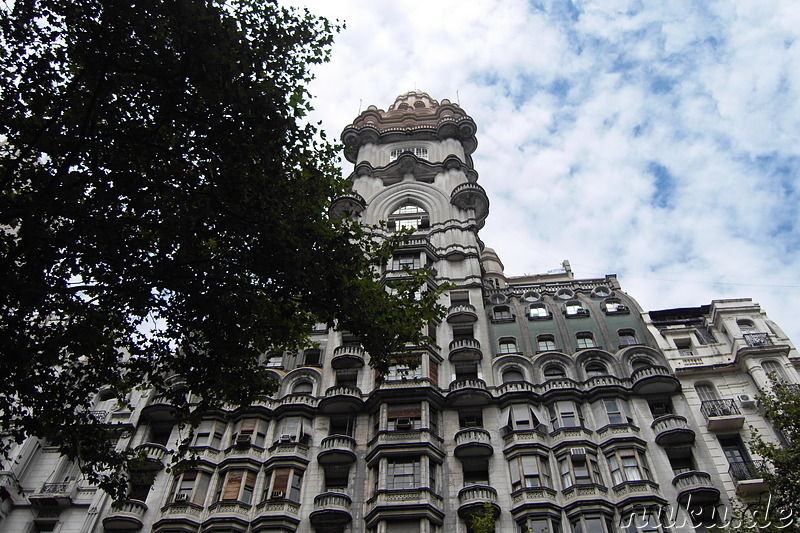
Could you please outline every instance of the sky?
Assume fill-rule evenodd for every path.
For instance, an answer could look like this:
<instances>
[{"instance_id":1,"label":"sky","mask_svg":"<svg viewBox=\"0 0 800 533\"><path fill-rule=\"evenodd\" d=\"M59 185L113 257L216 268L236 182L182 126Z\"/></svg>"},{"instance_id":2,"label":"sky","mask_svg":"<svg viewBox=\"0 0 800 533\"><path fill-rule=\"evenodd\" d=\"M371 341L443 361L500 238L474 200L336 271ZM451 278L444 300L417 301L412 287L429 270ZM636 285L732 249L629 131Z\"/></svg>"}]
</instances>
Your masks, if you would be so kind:
<instances>
[{"instance_id":1,"label":"sky","mask_svg":"<svg viewBox=\"0 0 800 533\"><path fill-rule=\"evenodd\" d=\"M547 272L568 258L577 279L617 274L623 288L647 310L702 306L717 298L753 298L796 342L800 342L800 323L793 308L800 295L800 7L797 1L569 1L441 1L291 0L290 4L306 6L314 13L347 23L332 48L332 62L315 68L313 120L319 120L332 139L370 104L386 110L398 94L415 89L459 103L478 125L478 147L473 156L479 180L490 198L489 217L479 237L499 254L508 276ZM343 163L345 176L353 166Z\"/></svg>"}]
</instances>

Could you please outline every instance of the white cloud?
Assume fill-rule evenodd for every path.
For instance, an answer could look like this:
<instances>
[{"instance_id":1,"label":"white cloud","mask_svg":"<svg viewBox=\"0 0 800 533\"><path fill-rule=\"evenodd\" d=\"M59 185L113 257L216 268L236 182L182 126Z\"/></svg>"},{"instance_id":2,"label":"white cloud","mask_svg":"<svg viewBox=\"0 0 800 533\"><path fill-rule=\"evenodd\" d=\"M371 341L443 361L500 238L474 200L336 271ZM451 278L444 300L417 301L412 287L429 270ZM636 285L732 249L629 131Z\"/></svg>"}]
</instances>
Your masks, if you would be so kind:
<instances>
[{"instance_id":1,"label":"white cloud","mask_svg":"<svg viewBox=\"0 0 800 533\"><path fill-rule=\"evenodd\" d=\"M696 2L643 3L632 1L537 2L512 1L370 2L364 0L306 1L312 12L347 21L347 29L336 38L332 62L317 69L315 113L334 139L370 103L385 109L398 94L417 87L438 99L458 100L479 126L476 169L491 201L490 216L480 237L498 252L510 275L546 271L568 257L578 277L618 273L624 288L647 309L698 306L717 298L752 297L796 340L800 338L793 311L800 288L800 147L800 4L788 1Z\"/></svg>"}]
</instances>

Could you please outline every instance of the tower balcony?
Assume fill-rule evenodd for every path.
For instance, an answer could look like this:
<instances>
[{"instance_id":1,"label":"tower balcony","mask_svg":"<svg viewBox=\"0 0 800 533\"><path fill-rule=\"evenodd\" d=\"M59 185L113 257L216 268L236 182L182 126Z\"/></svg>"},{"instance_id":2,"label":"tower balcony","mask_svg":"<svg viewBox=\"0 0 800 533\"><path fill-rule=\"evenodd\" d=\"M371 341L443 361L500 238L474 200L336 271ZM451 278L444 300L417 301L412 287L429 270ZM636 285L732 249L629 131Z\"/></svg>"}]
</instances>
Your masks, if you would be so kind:
<instances>
[{"instance_id":1,"label":"tower balcony","mask_svg":"<svg viewBox=\"0 0 800 533\"><path fill-rule=\"evenodd\" d=\"M363 367L365 363L364 359L365 351L362 346L352 345L345 345L335 347L331 361L331 365L334 370L359 368Z\"/></svg>"},{"instance_id":2,"label":"tower balcony","mask_svg":"<svg viewBox=\"0 0 800 533\"><path fill-rule=\"evenodd\" d=\"M768 466L765 460L760 460L754 461L731 462L728 471L735 484L737 496L751 496L759 494L768 490L768 486L764 478L764 474L767 470Z\"/></svg>"},{"instance_id":3,"label":"tower balcony","mask_svg":"<svg viewBox=\"0 0 800 533\"><path fill-rule=\"evenodd\" d=\"M468 521L471 517L484 511L486 503L490 505L494 508L495 516L499 516L500 508L497 503L497 493L494 488L486 485L473 485L462 488L459 492L458 495L459 504L458 513L461 518Z\"/></svg>"},{"instance_id":4,"label":"tower balcony","mask_svg":"<svg viewBox=\"0 0 800 533\"><path fill-rule=\"evenodd\" d=\"M349 464L354 462L356 458L355 450L356 448L356 442L353 437L345 435L330 435L322 440L317 458L320 464Z\"/></svg>"},{"instance_id":5,"label":"tower balcony","mask_svg":"<svg viewBox=\"0 0 800 533\"><path fill-rule=\"evenodd\" d=\"M512 400L523 400L532 399L536 392L534 385L526 381L510 381L497 387L495 393L497 398L504 402Z\"/></svg>"},{"instance_id":6,"label":"tower balcony","mask_svg":"<svg viewBox=\"0 0 800 533\"><path fill-rule=\"evenodd\" d=\"M162 445L154 443L143 443L135 448L135 450L143 459L143 463L139 466L138 470L143 471L158 471L164 468L164 459L167 453L167 448Z\"/></svg>"},{"instance_id":7,"label":"tower balcony","mask_svg":"<svg viewBox=\"0 0 800 533\"><path fill-rule=\"evenodd\" d=\"M142 422L155 421L176 421L177 409L165 395L155 394L141 412L140 418Z\"/></svg>"},{"instance_id":8,"label":"tower balcony","mask_svg":"<svg viewBox=\"0 0 800 533\"><path fill-rule=\"evenodd\" d=\"M251 524L251 532L256 533L278 531L283 532L292 532L296 530L300 522L300 518L299 514L300 508L300 504L284 499L271 499L260 502L256 507L253 520Z\"/></svg>"},{"instance_id":9,"label":"tower balcony","mask_svg":"<svg viewBox=\"0 0 800 533\"><path fill-rule=\"evenodd\" d=\"M716 400L707 400L702 402L701 407L701 411L707 421L707 430L715 432L730 432L737 431L743 427L744 421L744 417L732 399L720 399Z\"/></svg>"},{"instance_id":10,"label":"tower balcony","mask_svg":"<svg viewBox=\"0 0 800 533\"><path fill-rule=\"evenodd\" d=\"M459 304L449 307L448 314L446 319L449 324L472 324L476 322L478 318L475 307L470 304Z\"/></svg>"},{"instance_id":11,"label":"tower balcony","mask_svg":"<svg viewBox=\"0 0 800 533\"><path fill-rule=\"evenodd\" d=\"M689 445L693 443L695 439L695 432L690 428L686 418L678 415L668 414L657 418L652 422L651 427L655 434L655 442L662 446L672 446Z\"/></svg>"},{"instance_id":12,"label":"tower balcony","mask_svg":"<svg viewBox=\"0 0 800 533\"><path fill-rule=\"evenodd\" d=\"M144 502L137 500L120 500L113 503L110 511L107 516L103 519L103 526L105 531L139 531L143 526L143 517L148 508Z\"/></svg>"},{"instance_id":13,"label":"tower balcony","mask_svg":"<svg viewBox=\"0 0 800 533\"><path fill-rule=\"evenodd\" d=\"M451 194L451 204L463 210L474 210L476 219L481 228L488 214L489 205L489 201L485 191L481 186L476 183L464 183L454 188Z\"/></svg>"},{"instance_id":14,"label":"tower balcony","mask_svg":"<svg viewBox=\"0 0 800 533\"><path fill-rule=\"evenodd\" d=\"M568 391L574 391L575 394L580 394L581 388L579 384L570 378L555 378L553 379L549 379L540 385L540 391L542 395L548 395L549 393L561 395Z\"/></svg>"},{"instance_id":15,"label":"tower balcony","mask_svg":"<svg viewBox=\"0 0 800 533\"><path fill-rule=\"evenodd\" d=\"M482 353L480 343L477 339L470 338L468 339L461 339L450 342L449 347L450 352L449 359L452 363L458 363L463 362L467 363L480 361L482 358Z\"/></svg>"},{"instance_id":16,"label":"tower balcony","mask_svg":"<svg viewBox=\"0 0 800 533\"><path fill-rule=\"evenodd\" d=\"M451 383L446 398L448 405L455 407L482 405L486 404L491 399L491 395L487 388L486 384L483 380L475 378L468 378L455 381Z\"/></svg>"},{"instance_id":17,"label":"tower balcony","mask_svg":"<svg viewBox=\"0 0 800 533\"><path fill-rule=\"evenodd\" d=\"M535 429L529 430L517 430L509 431L503 435L504 443L504 452L508 454L514 447L536 445L545 446L550 447L549 438L544 425L540 424Z\"/></svg>"},{"instance_id":18,"label":"tower balcony","mask_svg":"<svg viewBox=\"0 0 800 533\"><path fill-rule=\"evenodd\" d=\"M637 369L632 373L633 388L636 393L645 395L652 394L670 394L679 390L680 386L679 380L675 376L670 369L662 366L655 366L655 365Z\"/></svg>"},{"instance_id":19,"label":"tower balcony","mask_svg":"<svg viewBox=\"0 0 800 533\"><path fill-rule=\"evenodd\" d=\"M59 482L57 483L44 483L40 489L29 496L29 501L33 507L44 508L63 508L71 505L75 495L76 490L76 486L75 482Z\"/></svg>"},{"instance_id":20,"label":"tower balcony","mask_svg":"<svg viewBox=\"0 0 800 533\"><path fill-rule=\"evenodd\" d=\"M482 457L487 457L493 454L493 448L491 442L490 433L484 429L478 428L468 428L458 431L455 435L455 442L456 444L454 452L455 456L460 459Z\"/></svg>"},{"instance_id":21,"label":"tower balcony","mask_svg":"<svg viewBox=\"0 0 800 533\"><path fill-rule=\"evenodd\" d=\"M324 398L319 399L319 407L323 413L327 413L346 412L353 409L358 410L363 406L362 391L356 387L337 385L327 389Z\"/></svg>"},{"instance_id":22,"label":"tower balcony","mask_svg":"<svg viewBox=\"0 0 800 533\"><path fill-rule=\"evenodd\" d=\"M352 521L352 516L351 512L352 500L348 495L340 492L324 492L314 497L314 509L310 515L310 520L313 527L319 530L328 530L325 528L338 529L343 528Z\"/></svg>"},{"instance_id":23,"label":"tower balcony","mask_svg":"<svg viewBox=\"0 0 800 533\"><path fill-rule=\"evenodd\" d=\"M720 495L720 491L714 487L711 477L708 473L700 471L687 471L679 474L673 478L672 483L678 493L678 502L683 506L706 505L714 505L719 502Z\"/></svg>"}]
</instances>

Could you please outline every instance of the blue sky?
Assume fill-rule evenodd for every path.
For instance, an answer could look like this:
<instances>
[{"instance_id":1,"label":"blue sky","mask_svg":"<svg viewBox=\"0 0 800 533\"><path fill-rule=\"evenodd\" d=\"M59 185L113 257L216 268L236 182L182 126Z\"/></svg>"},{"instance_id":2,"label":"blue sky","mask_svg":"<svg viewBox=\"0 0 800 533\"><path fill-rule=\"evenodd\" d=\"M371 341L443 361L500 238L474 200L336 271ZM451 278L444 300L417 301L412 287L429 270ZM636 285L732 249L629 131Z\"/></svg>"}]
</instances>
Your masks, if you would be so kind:
<instances>
[{"instance_id":1,"label":"blue sky","mask_svg":"<svg viewBox=\"0 0 800 533\"><path fill-rule=\"evenodd\" d=\"M787 1L510 1L369 2L365 0L295 0L313 12L346 21L347 27L336 39L332 62L316 69L314 115L334 138L370 103L384 109L400 94L415 87L438 99L456 100L477 122L479 147L473 157L480 182L491 199L490 215L480 237L501 256L508 275L544 272L569 259L577 277L594 277L613 273L646 310L702 305L719 298L751 297L796 341L800 343L800 321L795 319L800 279L800 3Z\"/></svg>"}]
</instances>

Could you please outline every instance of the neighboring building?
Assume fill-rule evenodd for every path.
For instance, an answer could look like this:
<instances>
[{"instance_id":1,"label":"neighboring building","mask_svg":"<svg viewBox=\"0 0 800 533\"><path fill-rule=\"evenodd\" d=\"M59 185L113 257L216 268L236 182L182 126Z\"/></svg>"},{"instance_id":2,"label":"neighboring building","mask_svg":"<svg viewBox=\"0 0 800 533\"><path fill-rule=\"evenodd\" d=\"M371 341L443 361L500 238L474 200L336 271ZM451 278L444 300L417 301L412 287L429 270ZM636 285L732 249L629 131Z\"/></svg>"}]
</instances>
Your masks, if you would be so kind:
<instances>
[{"instance_id":1,"label":"neighboring building","mask_svg":"<svg viewBox=\"0 0 800 533\"><path fill-rule=\"evenodd\" d=\"M333 213L378 226L378 237L407 227L413 230L382 274L385 280L403 278L409 268L434 267L430 289L448 281L456 287L442 297L449 311L435 330L436 345L415 348L418 366L395 364L379 381L357 336L320 327L312 333L317 346L298 353L266 353L264 363L281 381L275 398L210 417L196 431L192 448L199 460L194 468L174 475L164 469L181 436L167 403L151 393L133 393L130 412L101 390L95 410L118 428L118 445L144 451L149 467L134 473L130 499L116 503L81 480L75 467L42 442L30 439L18 448L10 470L0 473L0 531L29 533L38 531L94 533L100 531L326 533L467 532L470 517L490 506L497 514L496 532L581 533L695 531L687 511L711 521L714 505L726 505L732 497L763 492L757 461L747 450L751 425L770 438L778 438L756 408L752 397L777 376L797 382L797 352L782 332L749 300L723 300L704 307L644 312L613 277L576 280L568 263L546 274L507 278L498 255L477 237L490 207L470 158L477 145L475 123L458 105L416 91L399 96L386 113L371 106L343 131L346 159L354 165L352 193L334 202ZM643 508L652 510L649 525L640 524ZM658 526L658 509L668 527Z\"/></svg>"}]
</instances>

